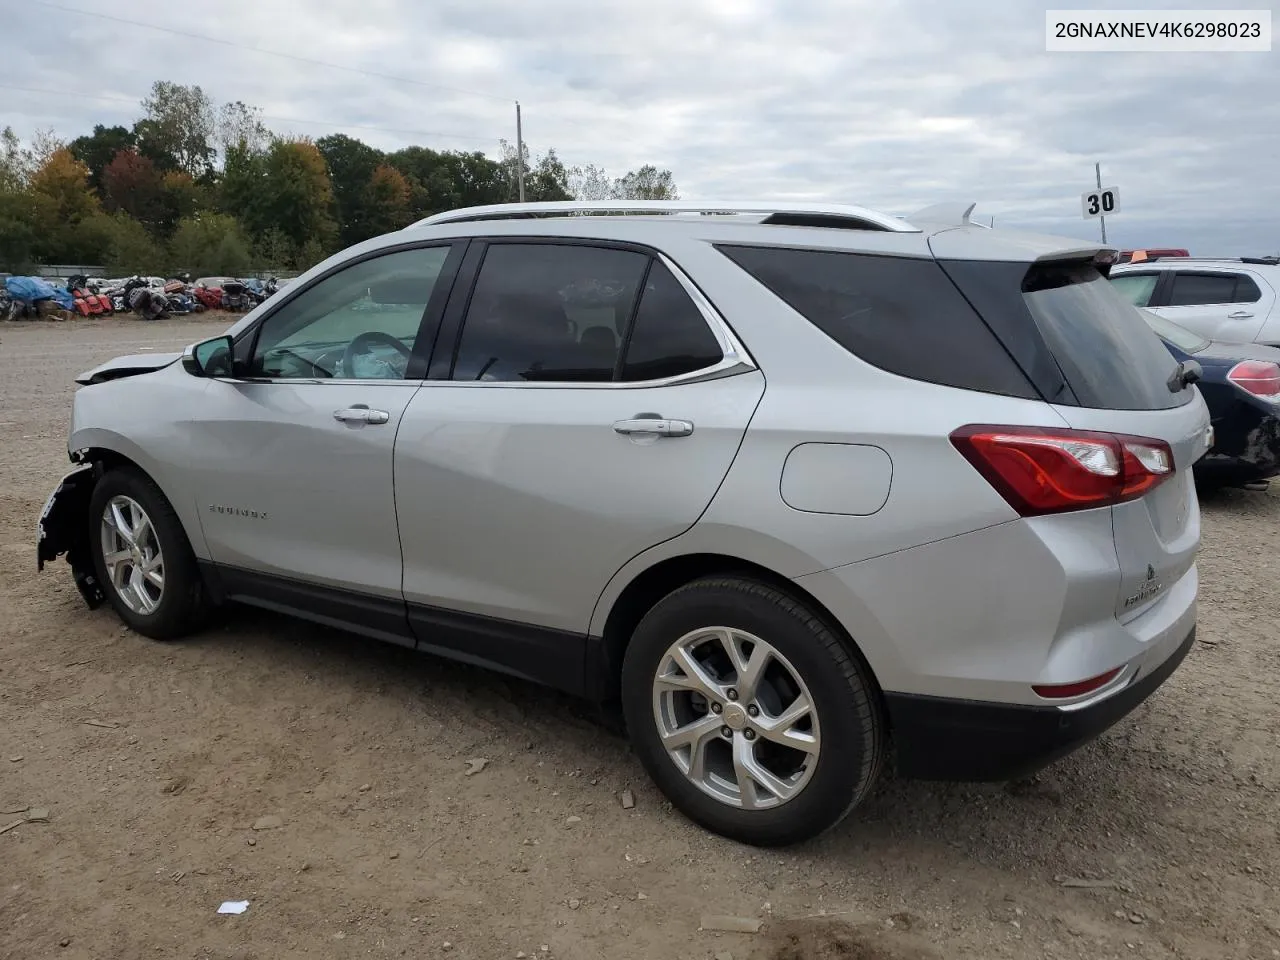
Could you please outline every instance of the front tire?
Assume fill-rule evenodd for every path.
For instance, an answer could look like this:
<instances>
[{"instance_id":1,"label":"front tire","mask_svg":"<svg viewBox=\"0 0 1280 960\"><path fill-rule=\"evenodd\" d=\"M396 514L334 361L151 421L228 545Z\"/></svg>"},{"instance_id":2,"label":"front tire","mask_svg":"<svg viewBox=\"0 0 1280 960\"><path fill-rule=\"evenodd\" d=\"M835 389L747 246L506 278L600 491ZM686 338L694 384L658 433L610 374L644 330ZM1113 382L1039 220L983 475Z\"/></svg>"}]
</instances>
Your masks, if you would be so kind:
<instances>
[{"instance_id":1,"label":"front tire","mask_svg":"<svg viewBox=\"0 0 1280 960\"><path fill-rule=\"evenodd\" d=\"M133 630L155 640L170 640L189 634L201 624L206 608L203 585L193 552L180 521L168 500L152 480L133 468L118 468L106 472L97 483L90 499L90 543L94 569L108 599L120 618Z\"/></svg>"},{"instance_id":2,"label":"front tire","mask_svg":"<svg viewBox=\"0 0 1280 960\"><path fill-rule=\"evenodd\" d=\"M870 671L818 615L793 597L769 585L742 578L717 577L695 581L669 594L644 616L626 650L622 674L623 711L633 745L646 770L677 809L711 831L754 846L780 846L810 839L840 822L872 789L882 766L886 740L884 716Z\"/></svg>"}]
</instances>

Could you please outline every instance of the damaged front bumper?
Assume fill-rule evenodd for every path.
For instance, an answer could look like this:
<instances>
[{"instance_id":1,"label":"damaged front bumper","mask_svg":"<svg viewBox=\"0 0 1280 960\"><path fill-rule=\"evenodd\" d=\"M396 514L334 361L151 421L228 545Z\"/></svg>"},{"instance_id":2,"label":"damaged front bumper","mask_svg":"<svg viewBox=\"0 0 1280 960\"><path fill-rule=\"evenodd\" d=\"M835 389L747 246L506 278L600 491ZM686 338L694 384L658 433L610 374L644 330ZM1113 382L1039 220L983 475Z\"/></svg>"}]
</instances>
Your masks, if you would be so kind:
<instances>
[{"instance_id":1,"label":"damaged front bumper","mask_svg":"<svg viewBox=\"0 0 1280 960\"><path fill-rule=\"evenodd\" d=\"M46 562L50 562L65 554L72 569L76 586L89 608L94 610L106 600L105 592L94 571L90 547L89 500L98 477L95 465L86 464L66 475L50 495L40 515L37 526L37 568L42 571Z\"/></svg>"}]
</instances>

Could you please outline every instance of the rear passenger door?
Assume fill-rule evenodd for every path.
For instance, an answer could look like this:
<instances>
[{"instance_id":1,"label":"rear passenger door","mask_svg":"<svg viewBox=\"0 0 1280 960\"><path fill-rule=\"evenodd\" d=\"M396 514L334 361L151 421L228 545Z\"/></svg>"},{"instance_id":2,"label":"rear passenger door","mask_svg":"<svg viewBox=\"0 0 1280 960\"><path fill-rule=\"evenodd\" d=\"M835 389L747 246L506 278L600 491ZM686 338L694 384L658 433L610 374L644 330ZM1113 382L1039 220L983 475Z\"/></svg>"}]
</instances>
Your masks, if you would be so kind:
<instances>
[{"instance_id":1,"label":"rear passenger door","mask_svg":"<svg viewBox=\"0 0 1280 960\"><path fill-rule=\"evenodd\" d=\"M1158 291L1152 305L1158 314L1207 338L1230 341L1253 342L1261 331L1275 296L1264 283L1260 285L1249 273L1237 270L1208 269L1174 270L1165 287Z\"/></svg>"},{"instance_id":2,"label":"rear passenger door","mask_svg":"<svg viewBox=\"0 0 1280 960\"><path fill-rule=\"evenodd\" d=\"M444 321L427 381L414 396L403 418L395 450L396 501L404 561L404 592L421 646L437 647L571 689L582 667L581 646L595 602L612 575L637 553L686 531L706 508L728 470L764 388L763 377L713 309L676 267L648 250L606 244L542 240L474 242ZM544 628L539 632L513 632L511 623Z\"/></svg>"}]
</instances>

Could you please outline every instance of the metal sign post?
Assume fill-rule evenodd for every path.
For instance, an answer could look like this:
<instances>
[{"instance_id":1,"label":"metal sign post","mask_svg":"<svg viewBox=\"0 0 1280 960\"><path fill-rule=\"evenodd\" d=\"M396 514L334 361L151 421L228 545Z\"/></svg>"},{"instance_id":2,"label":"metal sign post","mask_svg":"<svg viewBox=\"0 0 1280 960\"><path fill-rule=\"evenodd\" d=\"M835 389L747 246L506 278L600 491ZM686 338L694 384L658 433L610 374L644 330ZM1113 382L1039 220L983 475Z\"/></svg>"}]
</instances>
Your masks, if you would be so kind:
<instances>
[{"instance_id":1,"label":"metal sign post","mask_svg":"<svg viewBox=\"0 0 1280 960\"><path fill-rule=\"evenodd\" d=\"M1100 194L1102 190L1102 183L1100 169L1100 162L1095 162L1096 185ZM1106 219L1104 214L1099 217L1101 226L1101 238L1104 245L1107 243L1106 232Z\"/></svg>"}]
</instances>

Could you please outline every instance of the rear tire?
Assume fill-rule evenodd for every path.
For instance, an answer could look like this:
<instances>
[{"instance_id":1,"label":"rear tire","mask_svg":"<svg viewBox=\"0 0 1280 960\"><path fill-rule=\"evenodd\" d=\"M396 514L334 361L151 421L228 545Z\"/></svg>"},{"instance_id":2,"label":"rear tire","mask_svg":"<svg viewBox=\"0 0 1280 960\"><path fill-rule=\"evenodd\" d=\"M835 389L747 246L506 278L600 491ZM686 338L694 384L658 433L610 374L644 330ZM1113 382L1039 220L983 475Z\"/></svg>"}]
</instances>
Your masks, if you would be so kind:
<instances>
[{"instance_id":1,"label":"rear tire","mask_svg":"<svg viewBox=\"0 0 1280 960\"><path fill-rule=\"evenodd\" d=\"M839 823L873 788L882 765L886 746L886 726L876 686L866 665L817 614L793 597L769 585L733 576L694 581L663 598L642 618L625 653L622 674L623 711L635 751L652 778L677 809L712 832L755 846L781 846L809 839Z\"/></svg>"},{"instance_id":2,"label":"rear tire","mask_svg":"<svg viewBox=\"0 0 1280 960\"><path fill-rule=\"evenodd\" d=\"M108 600L122 620L135 631L155 640L171 640L187 635L202 625L207 610L204 589L196 560L178 516L157 485L141 472L131 468L116 468L105 473L97 483L90 498L89 530L92 564Z\"/></svg>"}]
</instances>

